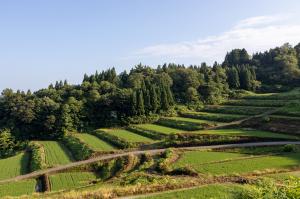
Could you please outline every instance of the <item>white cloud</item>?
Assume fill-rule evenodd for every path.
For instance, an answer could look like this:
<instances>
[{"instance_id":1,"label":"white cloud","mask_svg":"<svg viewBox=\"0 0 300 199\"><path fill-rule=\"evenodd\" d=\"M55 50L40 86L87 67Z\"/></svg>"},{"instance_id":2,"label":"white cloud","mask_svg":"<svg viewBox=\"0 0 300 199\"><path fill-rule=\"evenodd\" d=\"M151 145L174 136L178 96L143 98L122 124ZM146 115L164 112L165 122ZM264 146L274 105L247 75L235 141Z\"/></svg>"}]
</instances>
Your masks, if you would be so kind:
<instances>
[{"instance_id":1,"label":"white cloud","mask_svg":"<svg viewBox=\"0 0 300 199\"><path fill-rule=\"evenodd\" d=\"M246 48L249 53L254 53L258 51L263 51L276 46L279 46L287 42L294 44L300 42L300 22L293 22L294 18L290 15L276 15L272 16L261 16L249 18L238 22L238 23L229 30L218 35L209 36L195 41L182 42L167 44L161 44L145 47L132 54L135 57L145 57L143 58L155 57L168 58L169 60L188 59L195 59L205 61L211 63L214 61L222 61L227 51L236 48Z\"/></svg>"}]
</instances>

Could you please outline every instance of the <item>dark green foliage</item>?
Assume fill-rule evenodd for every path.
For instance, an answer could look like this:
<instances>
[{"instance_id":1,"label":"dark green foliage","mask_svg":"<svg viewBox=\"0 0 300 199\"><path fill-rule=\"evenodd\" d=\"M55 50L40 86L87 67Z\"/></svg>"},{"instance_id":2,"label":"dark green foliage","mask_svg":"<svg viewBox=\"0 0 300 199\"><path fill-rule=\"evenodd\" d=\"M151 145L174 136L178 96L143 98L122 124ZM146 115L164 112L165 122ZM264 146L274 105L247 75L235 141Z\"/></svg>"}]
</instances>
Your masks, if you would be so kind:
<instances>
[{"instance_id":1,"label":"dark green foliage","mask_svg":"<svg viewBox=\"0 0 300 199\"><path fill-rule=\"evenodd\" d=\"M72 153L73 157L77 160L82 160L87 159L93 154L93 150L89 148L89 146L82 142L76 137L71 135L72 134L68 134L64 136L61 141L62 141L67 148L69 148Z\"/></svg>"},{"instance_id":2,"label":"dark green foliage","mask_svg":"<svg viewBox=\"0 0 300 199\"><path fill-rule=\"evenodd\" d=\"M5 130L0 130L0 158L5 158L17 154L15 153L21 150L26 146L26 142L24 143L22 143L16 140L14 136L13 137L8 129L3 129Z\"/></svg>"},{"instance_id":3,"label":"dark green foliage","mask_svg":"<svg viewBox=\"0 0 300 199\"><path fill-rule=\"evenodd\" d=\"M31 142L28 147L29 150L31 154L30 167L30 171L32 172L46 168L45 157L45 153L43 148L40 144L35 142Z\"/></svg>"}]
</instances>

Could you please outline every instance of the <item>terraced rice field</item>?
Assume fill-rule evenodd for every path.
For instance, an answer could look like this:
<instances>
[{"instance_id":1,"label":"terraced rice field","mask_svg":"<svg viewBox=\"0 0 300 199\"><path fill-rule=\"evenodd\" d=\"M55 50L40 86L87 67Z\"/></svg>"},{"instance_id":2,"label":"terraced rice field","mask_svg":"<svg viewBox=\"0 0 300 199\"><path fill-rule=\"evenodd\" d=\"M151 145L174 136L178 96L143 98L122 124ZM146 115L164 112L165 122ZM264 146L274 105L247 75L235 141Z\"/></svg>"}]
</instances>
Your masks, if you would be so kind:
<instances>
[{"instance_id":1,"label":"terraced rice field","mask_svg":"<svg viewBox=\"0 0 300 199\"><path fill-rule=\"evenodd\" d=\"M98 151L110 151L115 150L115 147L104 141L100 139L93 135L85 133L79 133L75 135L85 143L90 146L93 150Z\"/></svg>"},{"instance_id":2,"label":"terraced rice field","mask_svg":"<svg viewBox=\"0 0 300 199\"><path fill-rule=\"evenodd\" d=\"M203 109L204 112L215 113L229 114L248 115L256 115L269 111L273 109L272 107L263 107L245 106L223 106L216 105L212 106L208 106Z\"/></svg>"},{"instance_id":3,"label":"terraced rice field","mask_svg":"<svg viewBox=\"0 0 300 199\"><path fill-rule=\"evenodd\" d=\"M213 185L208 185L195 188L177 191L171 191L147 197L141 197L140 199L144 198L147 199L175 199L173 198L180 199L226 199L235 198L236 195L241 191L242 191L242 186L238 185L230 184L215 184Z\"/></svg>"},{"instance_id":4,"label":"terraced rice field","mask_svg":"<svg viewBox=\"0 0 300 199\"><path fill-rule=\"evenodd\" d=\"M140 124L138 125L134 125L137 126L139 128L143 129L157 132L165 134L171 134L180 133L184 131L177 129L163 126L154 124Z\"/></svg>"},{"instance_id":5,"label":"terraced rice field","mask_svg":"<svg viewBox=\"0 0 300 199\"><path fill-rule=\"evenodd\" d=\"M208 130L196 131L193 133L206 134L214 134L219 135L238 136L249 136L253 137L270 138L278 138L289 139L293 139L297 140L299 139L297 136L284 134L275 133L266 131L254 130L233 129L232 129L222 129L218 130Z\"/></svg>"},{"instance_id":6,"label":"terraced rice field","mask_svg":"<svg viewBox=\"0 0 300 199\"><path fill-rule=\"evenodd\" d=\"M0 185L0 197L9 196L18 196L27 194L31 194L35 192L36 180L32 179L34 180L29 180L16 182L5 184Z\"/></svg>"},{"instance_id":7,"label":"terraced rice field","mask_svg":"<svg viewBox=\"0 0 300 199\"><path fill-rule=\"evenodd\" d=\"M176 121L176 120L181 121L189 122L199 124L206 124L215 125L213 126L226 123L212 121L206 120L197 119L182 117L166 117L167 119L171 119L172 121L172 119Z\"/></svg>"},{"instance_id":8,"label":"terraced rice field","mask_svg":"<svg viewBox=\"0 0 300 199\"><path fill-rule=\"evenodd\" d=\"M260 99L256 100L256 99L241 99L237 100L230 100L222 104L224 104L224 105L241 106L246 106L263 107L280 107L286 105L288 101L286 100L271 100L265 99L267 100Z\"/></svg>"},{"instance_id":9,"label":"terraced rice field","mask_svg":"<svg viewBox=\"0 0 300 199\"><path fill-rule=\"evenodd\" d=\"M52 167L58 165L59 165L67 164L73 161L72 157L70 153L61 143L54 141L40 141L39 144L40 142L43 146L45 150L45 157L47 166Z\"/></svg>"},{"instance_id":10,"label":"terraced rice field","mask_svg":"<svg viewBox=\"0 0 300 199\"><path fill-rule=\"evenodd\" d=\"M221 152L203 151L188 151L190 152L185 152L181 157L174 165L174 167L183 167L189 165L195 165L204 164L212 162L219 161L228 160L236 158L244 157L249 156L244 154L238 153Z\"/></svg>"},{"instance_id":11,"label":"terraced rice field","mask_svg":"<svg viewBox=\"0 0 300 199\"><path fill-rule=\"evenodd\" d=\"M129 142L133 142L150 143L155 142L154 140L147 137L142 136L129 131L124 129L105 129L103 130L113 135L125 140Z\"/></svg>"},{"instance_id":12,"label":"terraced rice field","mask_svg":"<svg viewBox=\"0 0 300 199\"><path fill-rule=\"evenodd\" d=\"M201 119L213 121L220 122L230 122L242 119L248 117L247 115L230 114L216 113L198 112L185 112L180 114L182 115L180 116L184 117L196 119Z\"/></svg>"},{"instance_id":13,"label":"terraced rice field","mask_svg":"<svg viewBox=\"0 0 300 199\"><path fill-rule=\"evenodd\" d=\"M70 172L66 173L61 173L49 176L51 188L51 191L67 190L69 189L78 188L80 187L89 185L92 181L97 179L97 176L92 172Z\"/></svg>"},{"instance_id":14,"label":"terraced rice field","mask_svg":"<svg viewBox=\"0 0 300 199\"><path fill-rule=\"evenodd\" d=\"M240 159L224 162L217 163L213 163L202 165L198 164L197 160L189 163L190 166L200 173L207 174L219 175L236 174L250 173L258 171L263 171L267 169L286 169L291 168L295 166L299 166L300 162L300 154L296 153L292 153L294 154L272 156L268 156L256 157L252 159Z\"/></svg>"},{"instance_id":15,"label":"terraced rice field","mask_svg":"<svg viewBox=\"0 0 300 199\"><path fill-rule=\"evenodd\" d=\"M20 153L16 155L8 158L2 159L0 159L0 180L5 179L11 178L19 175L26 174L28 171L29 158L30 158L28 153Z\"/></svg>"}]
</instances>

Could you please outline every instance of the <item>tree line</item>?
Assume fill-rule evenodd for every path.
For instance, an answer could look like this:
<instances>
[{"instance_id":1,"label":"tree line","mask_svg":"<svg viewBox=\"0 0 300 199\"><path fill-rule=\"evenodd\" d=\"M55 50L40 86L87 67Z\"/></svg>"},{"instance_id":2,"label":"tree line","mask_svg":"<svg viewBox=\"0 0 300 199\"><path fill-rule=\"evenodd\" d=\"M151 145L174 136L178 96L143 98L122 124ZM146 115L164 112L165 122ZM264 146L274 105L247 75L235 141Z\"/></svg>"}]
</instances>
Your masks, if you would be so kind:
<instances>
[{"instance_id":1,"label":"tree line","mask_svg":"<svg viewBox=\"0 0 300 199\"><path fill-rule=\"evenodd\" d=\"M173 111L176 104L183 104L192 107L198 107L204 104L217 104L226 99L239 89L254 91L258 90L264 86L280 85L284 86L293 85L299 85L300 75L299 69L300 57L300 44L294 47L288 44L250 56L245 49L234 49L226 55L224 62L219 65L216 61L211 67L204 63L197 65L186 66L172 63L160 65L154 68L140 64L130 70L117 74L114 68L88 75L84 75L82 83L77 85L71 85L66 81L59 81L35 92L14 91L10 89L3 90L0 99L0 124L1 128L9 129L13 137L20 139L56 139L63 136L66 131L81 131L87 128L91 128L116 125L125 125L131 122L130 117L139 122L143 122L145 118L155 115L167 114Z\"/></svg>"}]
</instances>

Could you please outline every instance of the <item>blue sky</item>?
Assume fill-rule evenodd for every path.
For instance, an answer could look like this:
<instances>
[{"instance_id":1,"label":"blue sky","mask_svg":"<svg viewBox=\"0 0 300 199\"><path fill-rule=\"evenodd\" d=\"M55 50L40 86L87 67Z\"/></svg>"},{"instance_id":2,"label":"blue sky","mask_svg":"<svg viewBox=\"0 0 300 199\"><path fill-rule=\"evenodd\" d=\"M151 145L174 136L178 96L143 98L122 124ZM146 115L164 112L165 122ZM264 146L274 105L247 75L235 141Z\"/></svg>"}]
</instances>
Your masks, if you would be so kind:
<instances>
[{"instance_id":1,"label":"blue sky","mask_svg":"<svg viewBox=\"0 0 300 199\"><path fill-rule=\"evenodd\" d=\"M300 0L253 0L249 1L227 0L212 0L208 1L194 0L78 0L28 0L24 1L18 0L5 1L0 0L0 89L9 88L25 90L30 89L35 90L44 87L57 80L67 79L70 83L80 83L84 73L88 74L115 66L119 72L132 67L140 62L153 66L167 62L173 62L187 64L199 64L204 61L211 63L215 60L222 61L226 52L234 48L245 47L250 53L263 50L289 42L294 45L300 41L300 18L299 14Z\"/></svg>"}]
</instances>

